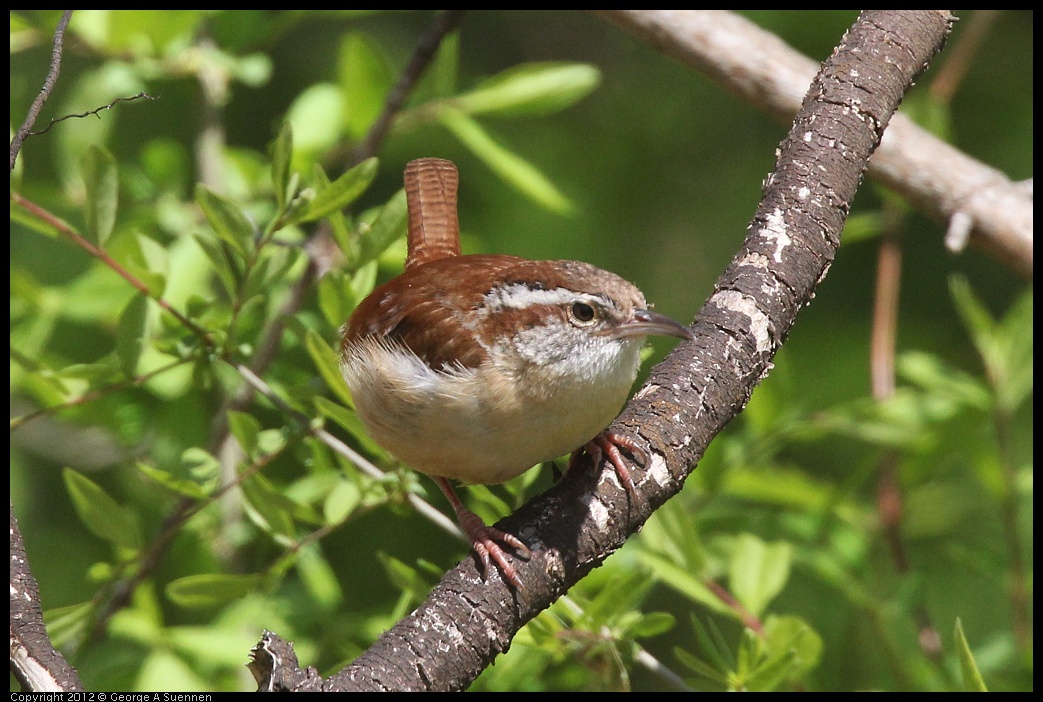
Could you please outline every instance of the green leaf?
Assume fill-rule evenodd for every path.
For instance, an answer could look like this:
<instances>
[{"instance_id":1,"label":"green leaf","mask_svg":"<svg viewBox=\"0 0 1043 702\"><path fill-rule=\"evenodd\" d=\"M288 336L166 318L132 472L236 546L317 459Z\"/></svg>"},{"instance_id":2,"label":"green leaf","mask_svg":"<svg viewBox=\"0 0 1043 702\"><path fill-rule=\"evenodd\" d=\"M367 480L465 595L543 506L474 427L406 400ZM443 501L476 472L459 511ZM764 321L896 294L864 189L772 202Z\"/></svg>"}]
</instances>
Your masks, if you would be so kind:
<instances>
[{"instance_id":1,"label":"green leaf","mask_svg":"<svg viewBox=\"0 0 1043 702\"><path fill-rule=\"evenodd\" d=\"M697 675L707 680L698 687L705 688L709 691L724 691L728 685L728 675L717 670L710 664L685 649L678 647L674 647L674 654L679 661Z\"/></svg>"},{"instance_id":2,"label":"green leaf","mask_svg":"<svg viewBox=\"0 0 1043 702\"><path fill-rule=\"evenodd\" d=\"M164 487L174 492L200 501L208 496L208 492L195 482L190 480L178 479L165 471L142 462L137 462L137 467L142 473Z\"/></svg>"},{"instance_id":3,"label":"green leaf","mask_svg":"<svg viewBox=\"0 0 1043 702\"><path fill-rule=\"evenodd\" d=\"M166 646L147 649L148 653L141 658L139 671L132 683L135 689L146 690L197 690L206 688L208 682L190 666L184 657L178 655Z\"/></svg>"},{"instance_id":4,"label":"green leaf","mask_svg":"<svg viewBox=\"0 0 1043 702\"><path fill-rule=\"evenodd\" d=\"M811 627L797 617L787 616L769 616L764 627L765 656L755 667L748 679L750 688L758 690L774 690L786 681L797 679L815 667L820 659L823 646L821 638Z\"/></svg>"},{"instance_id":5,"label":"green leaf","mask_svg":"<svg viewBox=\"0 0 1043 702\"><path fill-rule=\"evenodd\" d=\"M458 29L442 39L432 65L428 72L432 86L432 92L435 97L442 98L455 94L459 69L459 47L460 41Z\"/></svg>"},{"instance_id":6,"label":"green leaf","mask_svg":"<svg viewBox=\"0 0 1043 702\"><path fill-rule=\"evenodd\" d=\"M736 538L729 568L729 580L732 592L741 603L755 616L760 617L769 603L781 591L788 579L792 557L792 549L789 544L781 542L769 545L751 534L742 534Z\"/></svg>"},{"instance_id":7,"label":"green leaf","mask_svg":"<svg viewBox=\"0 0 1043 702\"><path fill-rule=\"evenodd\" d=\"M306 338L306 346L310 356L325 383L344 404L353 406L350 395L340 370L338 356L316 331L309 329Z\"/></svg>"},{"instance_id":8,"label":"green leaf","mask_svg":"<svg viewBox=\"0 0 1043 702\"><path fill-rule=\"evenodd\" d=\"M288 543L295 535L295 528L291 514L296 506L291 499L278 492L270 482L259 474L253 474L240 485L246 502L256 522L275 536L286 537L279 542Z\"/></svg>"},{"instance_id":9,"label":"green leaf","mask_svg":"<svg viewBox=\"0 0 1043 702\"><path fill-rule=\"evenodd\" d=\"M439 113L439 121L471 151L510 185L540 206L557 214L566 215L574 212L574 205L539 170L519 156L500 145L474 120L459 110L443 106Z\"/></svg>"},{"instance_id":10,"label":"green leaf","mask_svg":"<svg viewBox=\"0 0 1043 702\"><path fill-rule=\"evenodd\" d=\"M641 531L638 541L642 548L661 555L685 571L693 574L703 572L706 566L706 554L699 535L699 529L696 518L692 511L677 501L671 501L659 508Z\"/></svg>"},{"instance_id":11,"label":"green leaf","mask_svg":"<svg viewBox=\"0 0 1043 702\"><path fill-rule=\"evenodd\" d=\"M988 388L980 378L972 376L944 363L938 356L929 353L917 351L907 351L899 355L896 365L899 376L927 392L932 402L952 403L951 414L964 407L970 407L978 411L989 411L991 398Z\"/></svg>"},{"instance_id":12,"label":"green leaf","mask_svg":"<svg viewBox=\"0 0 1043 702\"><path fill-rule=\"evenodd\" d=\"M986 692L988 689L977 665L965 636L960 618L956 618L954 629L954 634L965 691L972 692Z\"/></svg>"},{"instance_id":13,"label":"green leaf","mask_svg":"<svg viewBox=\"0 0 1043 702\"><path fill-rule=\"evenodd\" d=\"M302 221L304 222L317 220L335 211L341 210L360 196L369 186L376 175L379 161L376 157L371 157L348 171L317 193L308 206L290 220L294 222Z\"/></svg>"},{"instance_id":14,"label":"green leaf","mask_svg":"<svg viewBox=\"0 0 1043 702\"><path fill-rule=\"evenodd\" d=\"M212 454L200 447L189 447L182 452L181 463L184 468L193 479L200 482L216 481L219 477L221 472L221 465L219 460Z\"/></svg>"},{"instance_id":15,"label":"green leaf","mask_svg":"<svg viewBox=\"0 0 1043 702\"><path fill-rule=\"evenodd\" d=\"M99 485L80 473L67 468L63 472L63 480L79 518L93 534L117 546L135 550L141 542L137 522L132 512L121 506Z\"/></svg>"},{"instance_id":16,"label":"green leaf","mask_svg":"<svg viewBox=\"0 0 1043 702\"><path fill-rule=\"evenodd\" d=\"M319 307L328 324L335 328L339 328L345 321L356 302L350 288L344 272L340 270L331 270L319 280L317 292Z\"/></svg>"},{"instance_id":17,"label":"green leaf","mask_svg":"<svg viewBox=\"0 0 1043 702\"><path fill-rule=\"evenodd\" d=\"M1000 322L997 332L1003 340L1003 351L1006 369L1002 381L997 390L1002 406L1013 412L1033 390L1034 356L1033 292L1030 287L1010 308Z\"/></svg>"},{"instance_id":18,"label":"green leaf","mask_svg":"<svg viewBox=\"0 0 1043 702\"><path fill-rule=\"evenodd\" d=\"M344 99L344 125L349 135L356 139L363 137L381 112L387 95L392 86L392 75L387 61L376 44L365 35L357 32L349 32L344 38L339 48L338 72L339 82Z\"/></svg>"},{"instance_id":19,"label":"green leaf","mask_svg":"<svg viewBox=\"0 0 1043 702\"><path fill-rule=\"evenodd\" d=\"M230 430L244 453L248 456L252 455L257 447L258 435L261 429L259 421L251 415L243 412L229 411L227 415Z\"/></svg>"},{"instance_id":20,"label":"green leaf","mask_svg":"<svg viewBox=\"0 0 1043 702\"><path fill-rule=\"evenodd\" d=\"M125 269L147 287L149 297L158 298L163 296L166 286L166 271L169 254L168 250L151 238L137 233L132 237L124 237L123 242L126 250Z\"/></svg>"},{"instance_id":21,"label":"green leaf","mask_svg":"<svg viewBox=\"0 0 1043 702\"><path fill-rule=\"evenodd\" d=\"M90 602L84 602L64 607L49 609L44 612L44 618L47 634L54 646L62 648L81 640L94 620L94 615L96 611L96 603Z\"/></svg>"},{"instance_id":22,"label":"green leaf","mask_svg":"<svg viewBox=\"0 0 1043 702\"><path fill-rule=\"evenodd\" d=\"M143 58L154 54L158 57L163 55L171 44L177 42L182 46L186 45L196 33L200 24L205 21L206 15L202 10L181 10L165 14L160 22L152 7L125 11L106 11L102 25L96 29L101 33L92 35L96 41L104 42L104 49L114 55L126 53L128 62L132 58Z\"/></svg>"},{"instance_id":23,"label":"green leaf","mask_svg":"<svg viewBox=\"0 0 1043 702\"><path fill-rule=\"evenodd\" d=\"M309 543L298 551L294 564L313 601L325 610L333 610L343 599L343 593L336 575L319 547L317 543Z\"/></svg>"},{"instance_id":24,"label":"green leaf","mask_svg":"<svg viewBox=\"0 0 1043 702\"><path fill-rule=\"evenodd\" d=\"M287 120L292 124L295 137L296 156L299 170L310 159L329 149L342 137L343 113L345 96L339 86L329 83L317 83L301 91L294 100L287 112Z\"/></svg>"},{"instance_id":25,"label":"green leaf","mask_svg":"<svg viewBox=\"0 0 1043 702\"><path fill-rule=\"evenodd\" d=\"M534 62L512 67L491 78L484 81L473 90L453 99L454 106L470 115L493 114L500 116L541 115L557 112L570 106L590 94L600 84L600 71L594 66L587 64L556 62Z\"/></svg>"},{"instance_id":26,"label":"green leaf","mask_svg":"<svg viewBox=\"0 0 1043 702\"><path fill-rule=\"evenodd\" d=\"M885 217L881 211L870 211L851 215L846 220L842 234L842 245L849 246L854 243L878 237L885 227Z\"/></svg>"},{"instance_id":27,"label":"green leaf","mask_svg":"<svg viewBox=\"0 0 1043 702\"><path fill-rule=\"evenodd\" d=\"M639 620L628 628L628 633L635 638L647 638L654 637L667 632L674 628L675 622L675 618L672 614L665 612L652 612L640 615Z\"/></svg>"},{"instance_id":28,"label":"green leaf","mask_svg":"<svg viewBox=\"0 0 1043 702\"><path fill-rule=\"evenodd\" d=\"M960 316L975 342L982 346L986 345L995 328L995 321L985 306L975 294L966 278L955 274L949 281L950 291Z\"/></svg>"},{"instance_id":29,"label":"green leaf","mask_svg":"<svg viewBox=\"0 0 1043 702\"><path fill-rule=\"evenodd\" d=\"M263 455L271 455L282 451L287 446L287 431L283 428L276 428L260 431L257 436L257 449Z\"/></svg>"},{"instance_id":30,"label":"green leaf","mask_svg":"<svg viewBox=\"0 0 1043 702\"><path fill-rule=\"evenodd\" d=\"M736 613L724 604L704 583L697 575L656 554L646 550L641 550L638 557L648 568L655 578L667 585L691 600L701 604L720 614L736 617Z\"/></svg>"},{"instance_id":31,"label":"green leaf","mask_svg":"<svg viewBox=\"0 0 1043 702\"><path fill-rule=\"evenodd\" d=\"M698 648L710 661L706 664L709 670L718 671L718 674L733 670L736 665L735 658L725 638L713 618L708 617L705 625L693 613L691 620L699 644ZM721 677L721 682L725 681L725 677ZM711 675L711 679L717 679Z\"/></svg>"},{"instance_id":32,"label":"green leaf","mask_svg":"<svg viewBox=\"0 0 1043 702\"><path fill-rule=\"evenodd\" d=\"M416 569L397 559L382 552L378 552L377 556L388 578L396 589L412 595L415 600L420 600L426 595L430 588L429 584Z\"/></svg>"},{"instance_id":33,"label":"green leaf","mask_svg":"<svg viewBox=\"0 0 1043 702\"><path fill-rule=\"evenodd\" d=\"M1018 300L1003 321L997 322L963 276L950 276L950 291L962 321L968 330L986 369L986 373L999 406L1012 413L1032 389L1033 379L1032 351L1033 347L1032 302L1031 291Z\"/></svg>"},{"instance_id":34,"label":"green leaf","mask_svg":"<svg viewBox=\"0 0 1043 702\"><path fill-rule=\"evenodd\" d=\"M350 433L361 445L364 450L370 454L379 455L384 451L371 439L357 414L351 409L322 396L316 396L314 400L315 406L323 416L334 421Z\"/></svg>"},{"instance_id":35,"label":"green leaf","mask_svg":"<svg viewBox=\"0 0 1043 702\"><path fill-rule=\"evenodd\" d=\"M341 523L349 517L361 503L362 496L358 485L353 480L340 480L329 493L323 504L323 515L327 524L333 525Z\"/></svg>"},{"instance_id":36,"label":"green leaf","mask_svg":"<svg viewBox=\"0 0 1043 702\"><path fill-rule=\"evenodd\" d=\"M776 654L755 664L747 675L745 687L751 691L771 691L776 689L787 679L791 676L797 654L790 650L782 650Z\"/></svg>"},{"instance_id":37,"label":"green leaf","mask_svg":"<svg viewBox=\"0 0 1043 702\"><path fill-rule=\"evenodd\" d=\"M11 225L19 225L46 236L50 238L56 238L60 235L58 228L50 223L27 211L20 205L12 201L9 206L10 218ZM58 218L70 231L77 231L77 228ZM20 159L19 164L23 163Z\"/></svg>"},{"instance_id":38,"label":"green leaf","mask_svg":"<svg viewBox=\"0 0 1043 702\"><path fill-rule=\"evenodd\" d=\"M378 271L378 264L376 260L373 260L360 267L350 281L350 287L354 295L356 300L362 300L372 292L376 286L377 275Z\"/></svg>"},{"instance_id":39,"label":"green leaf","mask_svg":"<svg viewBox=\"0 0 1043 702\"><path fill-rule=\"evenodd\" d=\"M244 259L253 248L254 228L240 208L229 199L210 190L204 184L198 184L196 188L196 199L208 221L220 239L230 245Z\"/></svg>"},{"instance_id":40,"label":"green leaf","mask_svg":"<svg viewBox=\"0 0 1043 702\"><path fill-rule=\"evenodd\" d=\"M400 190L383 206L370 226L361 239L358 258L355 264L357 268L361 268L370 262L375 260L395 241L401 237L405 236L407 223L407 198L404 190Z\"/></svg>"},{"instance_id":41,"label":"green leaf","mask_svg":"<svg viewBox=\"0 0 1043 702\"><path fill-rule=\"evenodd\" d=\"M343 211L336 211L329 214L326 219L330 227L330 231L338 247L345 257L347 268L354 267L358 254L358 242L349 225L349 220Z\"/></svg>"},{"instance_id":42,"label":"green leaf","mask_svg":"<svg viewBox=\"0 0 1043 702\"><path fill-rule=\"evenodd\" d=\"M225 295L233 300L236 296L237 282L238 275L233 266L226 251L217 240L212 238L208 235L194 233L193 238L203 251L212 264L215 273L224 290Z\"/></svg>"},{"instance_id":43,"label":"green leaf","mask_svg":"<svg viewBox=\"0 0 1043 702\"><path fill-rule=\"evenodd\" d=\"M290 187L291 164L293 152L293 134L292 125L288 121L283 123L282 127L273 145L272 152L272 179L279 212L284 211L287 204L293 197Z\"/></svg>"},{"instance_id":44,"label":"green leaf","mask_svg":"<svg viewBox=\"0 0 1043 702\"><path fill-rule=\"evenodd\" d=\"M169 583L165 590L167 597L174 603L186 608L202 608L219 606L235 602L252 593L263 580L259 574L240 575L232 574L197 574L179 578Z\"/></svg>"},{"instance_id":45,"label":"green leaf","mask_svg":"<svg viewBox=\"0 0 1043 702\"><path fill-rule=\"evenodd\" d=\"M748 684L749 676L760 657L762 649L760 640L755 632L746 626L742 632L736 656L736 663L735 670L738 687L743 690Z\"/></svg>"},{"instance_id":46,"label":"green leaf","mask_svg":"<svg viewBox=\"0 0 1043 702\"><path fill-rule=\"evenodd\" d=\"M119 359L121 369L127 377L135 377L147 335L148 317L148 299L140 295L133 298L121 314L118 324L116 335L116 354Z\"/></svg>"},{"instance_id":47,"label":"green leaf","mask_svg":"<svg viewBox=\"0 0 1043 702\"><path fill-rule=\"evenodd\" d=\"M92 144L84 155L82 166L86 195L86 210L87 238L102 247L111 233L115 222L118 202L118 178L116 161L110 152L99 146Z\"/></svg>"}]
</instances>

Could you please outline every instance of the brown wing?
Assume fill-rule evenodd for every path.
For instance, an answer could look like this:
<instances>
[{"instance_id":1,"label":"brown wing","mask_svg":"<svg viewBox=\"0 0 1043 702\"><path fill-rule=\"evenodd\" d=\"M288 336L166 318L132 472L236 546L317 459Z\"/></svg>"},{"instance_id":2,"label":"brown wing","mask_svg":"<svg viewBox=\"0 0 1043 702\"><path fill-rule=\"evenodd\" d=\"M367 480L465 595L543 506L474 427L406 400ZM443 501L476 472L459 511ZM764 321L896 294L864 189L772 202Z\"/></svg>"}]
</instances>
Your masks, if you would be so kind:
<instances>
[{"instance_id":1,"label":"brown wing","mask_svg":"<svg viewBox=\"0 0 1043 702\"><path fill-rule=\"evenodd\" d=\"M485 349L475 342L474 310L481 306L485 295L503 275L505 270L528 262L518 257L502 255L470 255L441 258L408 270L396 278L375 289L357 308L345 329L343 343L345 347L355 341L370 336L380 336L398 340L436 369L460 366L471 368L478 366L488 358Z\"/></svg>"},{"instance_id":2,"label":"brown wing","mask_svg":"<svg viewBox=\"0 0 1043 702\"><path fill-rule=\"evenodd\" d=\"M456 166L451 161L434 158L421 158L408 163L404 172L404 183L407 196L408 216L408 253L404 270L411 270L431 261L460 255L459 229L457 207L457 195L459 176Z\"/></svg>"}]
</instances>

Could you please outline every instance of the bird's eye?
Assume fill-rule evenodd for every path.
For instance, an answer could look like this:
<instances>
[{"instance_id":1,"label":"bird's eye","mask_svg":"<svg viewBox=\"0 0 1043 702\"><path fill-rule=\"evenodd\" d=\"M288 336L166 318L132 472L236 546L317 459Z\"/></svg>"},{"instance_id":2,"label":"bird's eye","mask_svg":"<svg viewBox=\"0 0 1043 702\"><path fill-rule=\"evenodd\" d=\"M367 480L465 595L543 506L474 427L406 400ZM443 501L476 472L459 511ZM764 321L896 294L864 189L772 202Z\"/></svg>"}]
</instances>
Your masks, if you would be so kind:
<instances>
[{"instance_id":1,"label":"bird's eye","mask_svg":"<svg viewBox=\"0 0 1043 702\"><path fill-rule=\"evenodd\" d=\"M577 322L585 325L594 321L597 315L594 307L588 303L580 302L574 302L570 308L570 316Z\"/></svg>"}]
</instances>

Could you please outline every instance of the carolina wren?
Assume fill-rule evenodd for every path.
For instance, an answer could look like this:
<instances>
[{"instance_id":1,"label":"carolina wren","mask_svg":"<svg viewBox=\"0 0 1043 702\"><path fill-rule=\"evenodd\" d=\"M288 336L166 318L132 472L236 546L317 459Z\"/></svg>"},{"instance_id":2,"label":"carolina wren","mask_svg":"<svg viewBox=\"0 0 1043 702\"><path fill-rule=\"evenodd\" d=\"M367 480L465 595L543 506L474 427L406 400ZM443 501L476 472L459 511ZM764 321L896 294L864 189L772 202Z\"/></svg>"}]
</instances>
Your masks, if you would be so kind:
<instances>
[{"instance_id":1,"label":"carolina wren","mask_svg":"<svg viewBox=\"0 0 1043 702\"><path fill-rule=\"evenodd\" d=\"M577 261L535 261L508 255L460 255L457 213L458 170L451 161L425 157L408 163L404 176L409 218L407 256L404 273L375 289L357 308L343 329L341 368L360 417L373 439L405 464L434 478L449 500L488 574L491 558L516 588L522 584L501 543L526 556L530 551L517 537L488 526L460 503L448 480L485 484L503 483L540 463L574 451L570 466L585 449L597 459L605 452L623 484L633 492L632 479L618 448L643 453L631 439L603 431L624 404L640 365L639 351L647 334L692 338L691 332L678 322L648 309L644 296L633 284L612 273Z\"/></svg>"}]
</instances>

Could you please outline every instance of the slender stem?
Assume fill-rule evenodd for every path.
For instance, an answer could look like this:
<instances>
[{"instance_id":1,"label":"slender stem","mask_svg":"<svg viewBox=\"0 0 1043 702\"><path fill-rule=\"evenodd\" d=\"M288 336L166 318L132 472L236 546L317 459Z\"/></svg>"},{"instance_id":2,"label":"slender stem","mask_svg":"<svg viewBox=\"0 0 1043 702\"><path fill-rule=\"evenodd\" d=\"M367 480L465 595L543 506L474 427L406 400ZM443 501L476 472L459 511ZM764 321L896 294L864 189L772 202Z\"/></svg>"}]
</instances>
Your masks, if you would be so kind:
<instances>
[{"instance_id":1,"label":"slender stem","mask_svg":"<svg viewBox=\"0 0 1043 702\"><path fill-rule=\"evenodd\" d=\"M200 338L207 347L213 348L214 344L210 334L171 305L165 299L155 296L146 285L111 257L105 250L89 241L77 232L72 226L43 208L16 192L12 192L10 197L13 202L54 228L75 244L102 262L147 298L152 299L165 311L174 317L184 326Z\"/></svg>"},{"instance_id":2,"label":"slender stem","mask_svg":"<svg viewBox=\"0 0 1043 702\"><path fill-rule=\"evenodd\" d=\"M117 382L84 394L66 402L44 407L24 415L11 418L10 423L10 430L12 431L39 417L86 404L113 392L140 385L155 377L186 363L191 362L194 358L180 359L133 378Z\"/></svg>"},{"instance_id":3,"label":"slender stem","mask_svg":"<svg viewBox=\"0 0 1043 702\"><path fill-rule=\"evenodd\" d=\"M765 635L763 623L747 609L723 586L713 580L706 580L704 583L708 589L712 592L726 605L738 615L744 626L754 631L758 636L763 637Z\"/></svg>"}]
</instances>

